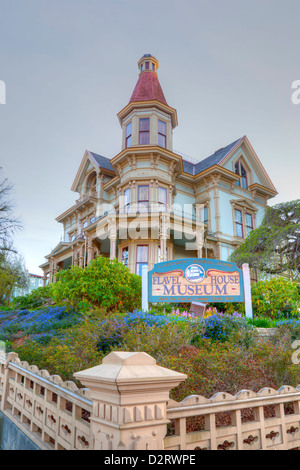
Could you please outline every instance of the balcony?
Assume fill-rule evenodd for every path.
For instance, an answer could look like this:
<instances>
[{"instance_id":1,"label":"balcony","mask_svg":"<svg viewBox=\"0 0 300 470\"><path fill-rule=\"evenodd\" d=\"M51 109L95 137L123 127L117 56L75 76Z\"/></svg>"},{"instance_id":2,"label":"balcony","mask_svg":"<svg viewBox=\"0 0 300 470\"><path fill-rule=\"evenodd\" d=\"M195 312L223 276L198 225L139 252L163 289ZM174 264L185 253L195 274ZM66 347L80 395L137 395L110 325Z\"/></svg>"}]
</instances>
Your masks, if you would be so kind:
<instances>
[{"instance_id":1,"label":"balcony","mask_svg":"<svg viewBox=\"0 0 300 470\"><path fill-rule=\"evenodd\" d=\"M75 203L76 209L80 207L88 206L95 203L97 200L97 196L96 189L92 189L90 190L89 190L83 195L78 199L77 199Z\"/></svg>"}]
</instances>

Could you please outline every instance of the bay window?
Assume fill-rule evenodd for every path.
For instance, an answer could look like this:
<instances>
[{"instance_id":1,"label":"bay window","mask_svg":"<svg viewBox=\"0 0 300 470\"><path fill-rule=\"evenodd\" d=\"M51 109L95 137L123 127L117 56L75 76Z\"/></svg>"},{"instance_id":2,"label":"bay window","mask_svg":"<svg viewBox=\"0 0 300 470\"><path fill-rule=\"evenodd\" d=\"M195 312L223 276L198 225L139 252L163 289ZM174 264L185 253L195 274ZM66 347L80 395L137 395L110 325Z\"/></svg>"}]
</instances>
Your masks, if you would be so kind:
<instances>
[{"instance_id":1,"label":"bay window","mask_svg":"<svg viewBox=\"0 0 300 470\"><path fill-rule=\"evenodd\" d=\"M150 140L150 119L148 118L143 118L139 120L139 145L145 145L149 144Z\"/></svg>"},{"instance_id":2,"label":"bay window","mask_svg":"<svg viewBox=\"0 0 300 470\"><path fill-rule=\"evenodd\" d=\"M129 212L130 208L130 188L129 188L124 191L124 210L127 214Z\"/></svg>"},{"instance_id":3,"label":"bay window","mask_svg":"<svg viewBox=\"0 0 300 470\"><path fill-rule=\"evenodd\" d=\"M126 143L125 147L127 148L131 146L132 136L132 122L130 122L126 127Z\"/></svg>"},{"instance_id":4,"label":"bay window","mask_svg":"<svg viewBox=\"0 0 300 470\"><path fill-rule=\"evenodd\" d=\"M158 145L164 148L166 148L166 123L160 120L158 120Z\"/></svg>"},{"instance_id":5,"label":"bay window","mask_svg":"<svg viewBox=\"0 0 300 470\"><path fill-rule=\"evenodd\" d=\"M148 212L149 208L149 186L147 185L142 185L138 186L138 211L141 212Z\"/></svg>"},{"instance_id":6,"label":"bay window","mask_svg":"<svg viewBox=\"0 0 300 470\"><path fill-rule=\"evenodd\" d=\"M167 191L165 188L159 187L158 190L158 201L159 211L166 211L167 203Z\"/></svg>"},{"instance_id":7,"label":"bay window","mask_svg":"<svg viewBox=\"0 0 300 470\"><path fill-rule=\"evenodd\" d=\"M124 247L122 250L122 260L123 266L124 264L127 268L128 266L128 253L129 255L128 247Z\"/></svg>"}]
</instances>

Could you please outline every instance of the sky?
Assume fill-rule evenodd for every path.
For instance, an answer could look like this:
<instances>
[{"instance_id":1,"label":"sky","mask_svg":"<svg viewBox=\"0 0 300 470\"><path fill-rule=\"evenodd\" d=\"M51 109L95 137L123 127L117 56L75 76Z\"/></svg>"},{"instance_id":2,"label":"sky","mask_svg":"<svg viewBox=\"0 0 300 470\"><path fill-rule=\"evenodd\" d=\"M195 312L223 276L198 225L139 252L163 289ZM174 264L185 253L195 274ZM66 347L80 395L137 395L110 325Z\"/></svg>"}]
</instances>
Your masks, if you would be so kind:
<instances>
[{"instance_id":1,"label":"sky","mask_svg":"<svg viewBox=\"0 0 300 470\"><path fill-rule=\"evenodd\" d=\"M292 83L300 79L299 45L300 41L300 0L150 0L13 0L0 0L0 80L6 84L6 104L0 104L0 154L1 178L7 178L13 186L14 214L21 219L24 229L15 235L15 244L31 273L42 274L39 265L45 261L44 257L59 243L63 233L62 226L54 219L72 205L79 196L70 189L86 149L111 158L121 150L121 129L116 115L128 102L138 78L137 61L146 53L152 53L159 61L158 76L168 104L177 109L179 123L173 134L173 149L198 161L246 134L279 194L269 201L270 205L299 198L300 142L300 105L292 102Z\"/></svg>"}]
</instances>

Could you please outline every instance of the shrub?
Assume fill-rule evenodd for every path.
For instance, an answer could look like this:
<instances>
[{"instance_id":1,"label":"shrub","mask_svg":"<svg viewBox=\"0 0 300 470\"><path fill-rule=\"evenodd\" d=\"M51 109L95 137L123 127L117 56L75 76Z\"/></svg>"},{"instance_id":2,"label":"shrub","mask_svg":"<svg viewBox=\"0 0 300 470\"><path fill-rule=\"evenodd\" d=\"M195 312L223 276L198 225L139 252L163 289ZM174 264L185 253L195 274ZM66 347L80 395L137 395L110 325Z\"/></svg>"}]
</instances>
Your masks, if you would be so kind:
<instances>
[{"instance_id":1,"label":"shrub","mask_svg":"<svg viewBox=\"0 0 300 470\"><path fill-rule=\"evenodd\" d=\"M276 326L277 327L276 338L280 338L283 339L283 338L287 341L291 342L297 339L300 339L300 321L295 319L284 319L286 320L277 321Z\"/></svg>"},{"instance_id":2,"label":"shrub","mask_svg":"<svg viewBox=\"0 0 300 470\"><path fill-rule=\"evenodd\" d=\"M285 315L286 317L298 315L298 309L300 306L300 297L298 288L296 283L290 281L285 278L275 278L267 281L261 281L253 285L251 289L252 295L252 299L253 311L255 315L260 316L258 315L274 318Z\"/></svg>"},{"instance_id":3,"label":"shrub","mask_svg":"<svg viewBox=\"0 0 300 470\"><path fill-rule=\"evenodd\" d=\"M31 364L35 364L41 369L47 369L50 374L59 374L63 380L74 380L73 373L100 364L103 357L102 352L97 349L97 344L99 336L103 330L104 326L98 321L98 317L84 317L81 323L63 332L63 336L55 336L44 344L41 344L40 340L29 339L23 345L19 345L14 349L22 359L27 361Z\"/></svg>"},{"instance_id":4,"label":"shrub","mask_svg":"<svg viewBox=\"0 0 300 470\"><path fill-rule=\"evenodd\" d=\"M193 337L192 344L196 346L200 343L201 345L201 339L206 339L208 338L215 342L220 342L222 343L230 340L234 343L246 346L253 340L253 331L252 327L242 315L236 312L232 315L218 313L211 315L206 318L204 318L194 325L197 330L198 328L197 334Z\"/></svg>"},{"instance_id":5,"label":"shrub","mask_svg":"<svg viewBox=\"0 0 300 470\"><path fill-rule=\"evenodd\" d=\"M247 318L247 322L252 325L259 328L275 328L277 325L277 321L271 318L267 317L254 317L256 318L248 319Z\"/></svg>"},{"instance_id":6,"label":"shrub","mask_svg":"<svg viewBox=\"0 0 300 470\"><path fill-rule=\"evenodd\" d=\"M32 311L24 310L7 315L4 321L0 325L0 339L5 340L9 340L20 331L23 337L28 334L35 334L44 333L53 334L53 331L65 329L69 328L79 323L82 319L80 314L65 307L56 307L48 307L41 310L36 310Z\"/></svg>"},{"instance_id":7,"label":"shrub","mask_svg":"<svg viewBox=\"0 0 300 470\"><path fill-rule=\"evenodd\" d=\"M87 309L91 307L102 307L109 311L116 310L123 312L131 310L140 307L141 301L141 280L140 276L131 273L129 269L115 259L109 259L101 256L94 260L84 269L74 265L70 269L62 271L57 274L57 281L53 286L53 297L56 302L64 303L66 302L80 309Z\"/></svg>"},{"instance_id":8,"label":"shrub","mask_svg":"<svg viewBox=\"0 0 300 470\"><path fill-rule=\"evenodd\" d=\"M46 303L51 300L52 296L53 285L49 285L37 288L31 291L30 293L23 296L14 297L11 304L14 309L19 308L38 308Z\"/></svg>"},{"instance_id":9,"label":"shrub","mask_svg":"<svg viewBox=\"0 0 300 470\"><path fill-rule=\"evenodd\" d=\"M193 333L190 325L187 321L183 324L178 322L171 322L159 325L141 322L135 324L134 328L129 329L124 335L118 350L137 351L143 351L154 357L159 361L164 357L172 354L176 355L181 348L190 344Z\"/></svg>"}]
</instances>

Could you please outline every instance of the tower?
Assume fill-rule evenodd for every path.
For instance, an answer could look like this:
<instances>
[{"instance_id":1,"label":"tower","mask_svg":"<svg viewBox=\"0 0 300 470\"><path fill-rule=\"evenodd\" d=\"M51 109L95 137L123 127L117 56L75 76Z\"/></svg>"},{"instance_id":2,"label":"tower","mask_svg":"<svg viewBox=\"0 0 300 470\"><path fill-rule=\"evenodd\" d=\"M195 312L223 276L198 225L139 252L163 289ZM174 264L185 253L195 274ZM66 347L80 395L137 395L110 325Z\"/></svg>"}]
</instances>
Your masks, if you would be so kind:
<instances>
[{"instance_id":1,"label":"tower","mask_svg":"<svg viewBox=\"0 0 300 470\"><path fill-rule=\"evenodd\" d=\"M122 142L122 150L129 147L150 146L158 146L172 151L173 146L172 137L173 130L177 125L177 114L176 110L170 107L166 100L158 78L157 70L159 66L158 60L152 54L146 54L138 61L138 66L140 71L138 80L135 87L128 104L119 112L118 116L123 133Z\"/></svg>"}]
</instances>

